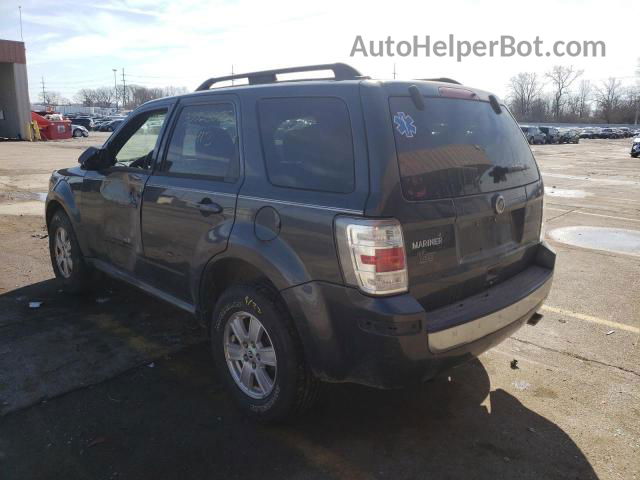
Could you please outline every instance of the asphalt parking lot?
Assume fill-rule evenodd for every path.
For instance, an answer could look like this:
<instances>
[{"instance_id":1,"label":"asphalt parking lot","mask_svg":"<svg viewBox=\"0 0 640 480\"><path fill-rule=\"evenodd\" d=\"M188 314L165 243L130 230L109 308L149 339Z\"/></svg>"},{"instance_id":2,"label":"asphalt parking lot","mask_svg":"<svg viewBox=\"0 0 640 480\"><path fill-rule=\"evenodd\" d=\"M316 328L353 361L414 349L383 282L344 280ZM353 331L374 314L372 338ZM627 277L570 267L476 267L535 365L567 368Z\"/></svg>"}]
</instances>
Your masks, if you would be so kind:
<instances>
[{"instance_id":1,"label":"asphalt parking lot","mask_svg":"<svg viewBox=\"0 0 640 480\"><path fill-rule=\"evenodd\" d=\"M415 478L640 479L640 250L635 235L640 235L640 160L629 158L630 140L586 140L577 145L545 145L533 147L545 181L547 195L545 211L547 238L558 254L555 284L543 310L544 318L536 327L526 326L503 344L433 382L404 391L379 391L351 385L329 385L318 409L295 425L268 427L247 422L234 408L212 369L206 340L192 318L128 286L114 282L93 295L81 298L64 295L53 281L43 217L43 196L51 170L73 164L84 147L102 143L108 134L92 134L89 138L47 143L0 143L0 403L0 480L26 479L259 478L411 479ZM39 308L28 308L33 301L42 302Z\"/></svg>"}]
</instances>

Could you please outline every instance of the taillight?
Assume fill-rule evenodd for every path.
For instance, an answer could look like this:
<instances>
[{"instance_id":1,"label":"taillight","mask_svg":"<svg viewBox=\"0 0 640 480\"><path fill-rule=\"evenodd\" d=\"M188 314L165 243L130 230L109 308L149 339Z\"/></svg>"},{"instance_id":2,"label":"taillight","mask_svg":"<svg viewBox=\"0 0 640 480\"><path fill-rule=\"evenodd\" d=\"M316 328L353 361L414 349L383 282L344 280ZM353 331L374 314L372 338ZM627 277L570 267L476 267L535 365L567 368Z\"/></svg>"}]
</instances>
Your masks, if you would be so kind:
<instances>
[{"instance_id":1,"label":"taillight","mask_svg":"<svg viewBox=\"0 0 640 480\"><path fill-rule=\"evenodd\" d=\"M401 226L397 220L369 220L345 217L337 217L335 226L336 237L339 253L341 266L347 283L358 287L365 293L379 295L398 293L407 291L408 285L408 278L406 266L406 257Z\"/></svg>"}]
</instances>

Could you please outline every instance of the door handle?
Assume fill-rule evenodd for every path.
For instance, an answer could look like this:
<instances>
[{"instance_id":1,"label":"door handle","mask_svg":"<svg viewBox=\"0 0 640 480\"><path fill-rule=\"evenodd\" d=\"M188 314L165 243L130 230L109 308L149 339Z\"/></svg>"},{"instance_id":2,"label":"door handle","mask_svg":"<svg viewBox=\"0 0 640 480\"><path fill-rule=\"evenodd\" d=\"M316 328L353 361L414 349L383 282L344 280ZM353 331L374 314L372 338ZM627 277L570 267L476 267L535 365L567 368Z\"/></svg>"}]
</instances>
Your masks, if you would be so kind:
<instances>
[{"instance_id":1,"label":"door handle","mask_svg":"<svg viewBox=\"0 0 640 480\"><path fill-rule=\"evenodd\" d=\"M201 211L202 212L218 214L223 212L223 207L218 204L214 202L209 198L205 197L199 202L189 202L189 205Z\"/></svg>"}]
</instances>

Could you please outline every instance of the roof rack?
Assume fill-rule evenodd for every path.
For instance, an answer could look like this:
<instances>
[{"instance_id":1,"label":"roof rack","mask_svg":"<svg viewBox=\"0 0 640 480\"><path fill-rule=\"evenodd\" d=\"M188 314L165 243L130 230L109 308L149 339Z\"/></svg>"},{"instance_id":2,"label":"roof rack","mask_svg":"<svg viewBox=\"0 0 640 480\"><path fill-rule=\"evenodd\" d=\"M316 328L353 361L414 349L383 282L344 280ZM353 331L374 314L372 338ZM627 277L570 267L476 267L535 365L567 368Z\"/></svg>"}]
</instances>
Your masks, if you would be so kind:
<instances>
[{"instance_id":1,"label":"roof rack","mask_svg":"<svg viewBox=\"0 0 640 480\"><path fill-rule=\"evenodd\" d=\"M453 79L445 77L440 77L442 78L431 78L419 79L417 80L426 81L430 81L448 83L456 84L461 85L461 83Z\"/></svg>"},{"instance_id":2,"label":"roof rack","mask_svg":"<svg viewBox=\"0 0 640 480\"><path fill-rule=\"evenodd\" d=\"M275 83L278 81L276 75L281 74L316 71L329 70L333 71L334 75L334 80L348 80L365 78L358 70L344 63L336 63L332 64L324 64L286 68L231 75L211 78L202 83L195 91L207 90L215 83L226 81L247 78L250 85L259 84Z\"/></svg>"}]
</instances>

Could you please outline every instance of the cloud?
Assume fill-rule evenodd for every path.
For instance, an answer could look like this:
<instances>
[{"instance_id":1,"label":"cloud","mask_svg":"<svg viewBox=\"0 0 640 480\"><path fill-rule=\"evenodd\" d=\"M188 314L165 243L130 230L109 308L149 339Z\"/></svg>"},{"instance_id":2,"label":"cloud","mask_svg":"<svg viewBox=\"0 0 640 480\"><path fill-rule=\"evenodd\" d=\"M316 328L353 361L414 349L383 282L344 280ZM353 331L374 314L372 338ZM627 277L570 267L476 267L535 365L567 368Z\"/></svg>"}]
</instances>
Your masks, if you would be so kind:
<instances>
[{"instance_id":1,"label":"cloud","mask_svg":"<svg viewBox=\"0 0 640 480\"><path fill-rule=\"evenodd\" d=\"M613 75L633 76L636 52L631 51L634 41L628 29L620 28L620 12L629 10L628 2L610 0L604 10L600 1L538 1L535 8L525 14L520 6L508 1L478 2L471 0L452 0L442 3L406 0L402 2L327 0L322 2L237 0L111 0L82 2L57 0L54 8L45 11L37 0L21 0L30 77L42 78L69 97L81 86L113 85L113 68L124 68L132 80L152 86L175 84L193 88L205 78L228 73L233 63L235 72L283 66L340 61L351 63L369 76L389 78L395 66L400 78L453 77L466 83L503 94L509 78L520 71L544 72L554 64L571 64L585 70L585 77L597 80ZM529 40L539 35L547 42L558 40L606 40L607 59L533 58L469 58L460 63L450 58L398 57L392 58L348 57L356 34L372 40L382 40L390 35L396 40L427 35L435 39L447 38L450 33L462 40L491 40L502 34ZM4 0L0 6L0 37L17 39L17 0Z\"/></svg>"}]
</instances>

